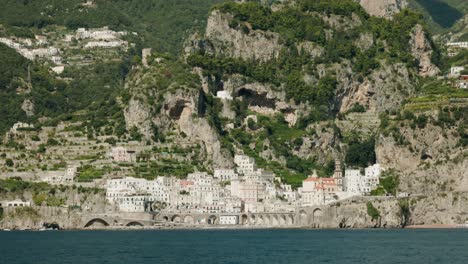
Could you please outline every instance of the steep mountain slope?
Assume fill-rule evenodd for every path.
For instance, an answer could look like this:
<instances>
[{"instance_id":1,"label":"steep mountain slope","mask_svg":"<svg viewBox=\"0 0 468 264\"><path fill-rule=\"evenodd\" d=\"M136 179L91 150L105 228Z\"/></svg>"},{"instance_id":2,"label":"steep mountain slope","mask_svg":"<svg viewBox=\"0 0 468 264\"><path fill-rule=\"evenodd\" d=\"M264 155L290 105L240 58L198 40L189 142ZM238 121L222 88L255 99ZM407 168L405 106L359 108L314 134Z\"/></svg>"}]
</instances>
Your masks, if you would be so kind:
<instances>
[{"instance_id":1,"label":"steep mountain slope","mask_svg":"<svg viewBox=\"0 0 468 264\"><path fill-rule=\"evenodd\" d=\"M73 30L80 27L95 28L106 26L114 30L124 30L136 32L142 37L145 46L156 48L160 51L176 54L182 47L183 40L187 32L204 29L207 12L212 5L221 2L221 0L176 0L170 1L158 0L136 1L114 0L95 0L91 1L77 0L64 1L60 0L16 1L8 0L1 0L0 5L4 8L0 9L0 24L21 28L30 27L33 31L55 25L61 25Z\"/></svg>"},{"instance_id":2,"label":"steep mountain slope","mask_svg":"<svg viewBox=\"0 0 468 264\"><path fill-rule=\"evenodd\" d=\"M427 22L430 26L432 33L442 33L444 32L453 31L455 24L464 18L468 13L468 3L463 0L411 0L410 3L410 7L424 14Z\"/></svg>"},{"instance_id":3,"label":"steep mountain slope","mask_svg":"<svg viewBox=\"0 0 468 264\"><path fill-rule=\"evenodd\" d=\"M450 173L454 178L446 177L437 184L427 187L427 192L440 192L443 184L447 190L467 180L462 170L466 149L466 92L453 89L434 79L439 73L440 54L428 34L422 16L405 9L404 1L383 1L391 6L388 13L369 15L373 3L361 1L364 8L354 1L301 0L264 5L255 2L219 4L211 9L206 22L187 25L185 29L207 25L200 32L190 36L184 44L184 53L180 58L162 53L166 48L151 52L144 65L139 55L143 45L163 40L159 37L149 40L151 17L157 2L139 3L132 1L96 1L90 6L83 6L80 1L70 4L70 14L66 15L62 9L51 8L50 19L42 24L42 15L31 16L31 21L21 24L13 15L5 17L6 31L27 34L22 26L36 25L29 34L58 26L40 27L51 24L78 26L109 26L138 32L141 36L132 40L135 45L111 62L103 60L85 67L74 67L59 76L40 71L51 84L43 83L44 88L57 87L41 97L15 93L19 86L12 75L19 74L21 83L28 84L28 65L36 66L16 55L6 47L9 66L17 67L22 72L5 74L4 89L9 99L1 108L10 117L3 127L4 131L18 121L34 122L39 131L5 139L3 152L20 147L27 149L31 155L41 153L58 165L63 149L72 148L73 144L68 138L76 139L80 146L94 154L85 156L80 150L74 160L80 160L84 169L97 168L102 170L98 177L105 177L113 171L146 178L173 173L180 177L193 170L210 171L215 168L231 166L233 153L245 153L255 158L260 167L272 170L296 187L315 169L322 176L329 176L333 172L335 159L342 159L347 167L362 167L378 162L395 172L391 176L401 178L401 191L418 192L422 184L437 182L439 173ZM143 153L146 158L133 164L112 164L103 153L116 144L134 147ZM42 9L33 2L5 3L20 10ZM25 99L30 99L35 109L34 115L27 117L26 112L17 110ZM119 7L115 21L102 14ZM33 71L31 81L34 91L42 91ZM181 39L179 32L164 45L170 45ZM46 142L54 135L59 135L62 143ZM26 165L10 169L18 173L34 165ZM448 148L453 148L453 156L444 156ZM39 142L27 142L29 137L39 138ZM440 142L432 150L429 142ZM81 9L87 16L75 16ZM143 9L153 10L136 16ZM48 159L38 159L36 166ZM444 130L446 135L441 138L437 137ZM432 153L430 161L426 156L428 151ZM103 19L91 19L102 15Z\"/></svg>"}]
</instances>

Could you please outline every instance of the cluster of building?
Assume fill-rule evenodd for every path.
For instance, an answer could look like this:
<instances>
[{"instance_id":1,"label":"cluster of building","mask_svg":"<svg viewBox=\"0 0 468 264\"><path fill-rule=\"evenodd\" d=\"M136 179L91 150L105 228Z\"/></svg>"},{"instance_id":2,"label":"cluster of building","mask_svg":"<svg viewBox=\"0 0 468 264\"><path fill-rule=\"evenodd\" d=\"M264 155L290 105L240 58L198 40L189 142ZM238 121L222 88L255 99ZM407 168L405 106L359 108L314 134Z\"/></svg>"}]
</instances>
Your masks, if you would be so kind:
<instances>
[{"instance_id":1,"label":"cluster of building","mask_svg":"<svg viewBox=\"0 0 468 264\"><path fill-rule=\"evenodd\" d=\"M449 42L446 44L448 47L459 48L468 48L468 41L463 41L465 42Z\"/></svg>"},{"instance_id":2,"label":"cluster of building","mask_svg":"<svg viewBox=\"0 0 468 264\"><path fill-rule=\"evenodd\" d=\"M65 69L61 52L58 48L50 44L45 36L36 35L34 39L13 37L7 38L1 37L0 42L14 49L24 57L30 60L34 60L39 58L46 59L54 64L51 68L52 71L58 74L62 73ZM75 33L66 35L64 39L65 42L71 42L73 39L83 41L83 48L128 48L128 42L121 39L121 37L127 35L127 32L121 31L117 32L109 29L106 27L95 29L89 29L81 28L77 29Z\"/></svg>"},{"instance_id":3,"label":"cluster of building","mask_svg":"<svg viewBox=\"0 0 468 264\"><path fill-rule=\"evenodd\" d=\"M45 58L50 60L56 64L60 64L62 61L62 59L57 48L52 46L46 47L41 47L33 48L33 46L38 46L48 43L40 36L36 36L35 40L20 38L11 38L13 39L5 38L0 38L0 42L14 49L24 57L30 60L33 60L37 58Z\"/></svg>"},{"instance_id":4,"label":"cluster of building","mask_svg":"<svg viewBox=\"0 0 468 264\"><path fill-rule=\"evenodd\" d=\"M70 166L68 166L65 172L65 173L60 172L56 173L52 173L41 180L50 184L58 185L62 184L63 185L70 185L74 183L74 179L77 174L78 166L74 165Z\"/></svg>"},{"instance_id":5,"label":"cluster of building","mask_svg":"<svg viewBox=\"0 0 468 264\"><path fill-rule=\"evenodd\" d=\"M106 184L106 199L117 207L119 211L128 212L160 211L173 212L196 213L263 213L294 212L297 207L304 206L322 205L353 196L368 194L378 186L381 167L377 164L365 169L362 176L360 170L347 170L344 176L339 161L336 162L336 168L332 178L320 178L315 174L303 181L303 186L295 191L291 186L282 182L274 173L258 168L253 158L242 155L236 155L234 159L236 169L216 169L212 175L205 172L199 172L188 174L186 179L180 179L173 177L158 177L154 180L149 180L130 177L109 179ZM126 161L127 152L121 152L118 157L121 153Z\"/></svg>"},{"instance_id":6,"label":"cluster of building","mask_svg":"<svg viewBox=\"0 0 468 264\"><path fill-rule=\"evenodd\" d=\"M65 41L69 42L74 39L79 40L91 40L84 45L85 48L112 48L127 47L129 43L120 39L120 38L128 34L124 31L118 32L111 30L107 27L92 29L78 28L74 35L70 34L65 36Z\"/></svg>"},{"instance_id":7,"label":"cluster of building","mask_svg":"<svg viewBox=\"0 0 468 264\"><path fill-rule=\"evenodd\" d=\"M465 71L465 67L463 66L452 66L450 70L449 77L452 78L456 79L456 81L455 86L462 89L467 89L468 87L468 75L466 74L461 74Z\"/></svg>"}]
</instances>

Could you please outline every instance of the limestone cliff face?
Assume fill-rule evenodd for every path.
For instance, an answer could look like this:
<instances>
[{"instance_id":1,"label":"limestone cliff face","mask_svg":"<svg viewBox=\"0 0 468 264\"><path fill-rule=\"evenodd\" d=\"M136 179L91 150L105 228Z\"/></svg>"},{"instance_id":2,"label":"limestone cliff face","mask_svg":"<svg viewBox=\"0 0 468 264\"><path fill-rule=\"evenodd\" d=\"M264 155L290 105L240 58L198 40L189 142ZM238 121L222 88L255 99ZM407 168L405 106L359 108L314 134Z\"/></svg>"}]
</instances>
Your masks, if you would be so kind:
<instances>
[{"instance_id":1,"label":"limestone cliff face","mask_svg":"<svg viewBox=\"0 0 468 264\"><path fill-rule=\"evenodd\" d=\"M401 104L404 98L414 93L414 82L413 73L403 63L389 64L382 62L382 66L365 77L362 82L352 78L352 70L346 65L339 67L337 78L340 84L340 89L337 94L337 98L339 102L339 112L344 113L350 109L353 105L358 104L368 107L368 111L373 112L381 112L398 108Z\"/></svg>"},{"instance_id":2,"label":"limestone cliff face","mask_svg":"<svg viewBox=\"0 0 468 264\"><path fill-rule=\"evenodd\" d=\"M411 129L406 125L400 129L400 133L407 143L403 145L396 142L393 137L380 136L376 148L377 159L379 163L388 168L394 168L400 173L400 191L416 194L432 195L441 192L464 192L468 191L468 175L466 171L468 164L466 157L466 149L458 145L458 138L453 136L457 133L455 128L443 128L429 124L423 129Z\"/></svg>"},{"instance_id":3,"label":"limestone cliff face","mask_svg":"<svg viewBox=\"0 0 468 264\"><path fill-rule=\"evenodd\" d=\"M0 228L5 229L38 229L42 228L44 223L57 223L61 228L68 229L72 229L81 228L81 215L84 213L103 213L112 208L106 201L104 192L100 191L95 193L93 192L81 192L77 189L70 188L64 191L57 191L55 196L63 200L66 206L59 207L43 206L35 206L24 208L5 208L3 216L0 220ZM32 192L25 192L18 196L11 193L3 194L0 198L0 200L22 199L31 201L33 196ZM80 205L80 208L73 208L68 206Z\"/></svg>"},{"instance_id":4,"label":"limestone cliff face","mask_svg":"<svg viewBox=\"0 0 468 264\"><path fill-rule=\"evenodd\" d=\"M406 8L408 4L407 0L357 0L366 11L371 15L380 17L391 18L394 14L399 13L401 9Z\"/></svg>"},{"instance_id":5,"label":"limestone cliff face","mask_svg":"<svg viewBox=\"0 0 468 264\"><path fill-rule=\"evenodd\" d=\"M222 150L217 134L204 117L200 105L200 100L202 91L208 88L203 78L194 77L195 83L184 84L178 81L183 77L175 78L172 82L168 81L172 75L171 71L176 71L167 64L161 62L155 65L140 69L136 69L126 85L131 97L124 111L127 128L129 130L136 127L146 140L158 141L153 137L159 133L163 136L170 135L172 141L190 145L199 144L201 148L201 158L205 161L205 165L212 167L230 167L229 154ZM161 88L159 82L164 83L168 87ZM187 75L193 74L187 71Z\"/></svg>"},{"instance_id":6,"label":"limestone cliff face","mask_svg":"<svg viewBox=\"0 0 468 264\"><path fill-rule=\"evenodd\" d=\"M410 201L411 205L411 211L410 224L415 225L423 225L440 224L453 225L466 223L464 222L468 220L468 213L466 209L468 206L468 196L466 192L455 192L446 194L444 193L435 194L431 196L422 197L413 199Z\"/></svg>"},{"instance_id":7,"label":"limestone cliff face","mask_svg":"<svg viewBox=\"0 0 468 264\"><path fill-rule=\"evenodd\" d=\"M126 128L130 131L135 126L141 134L147 139L150 139L152 134L151 118L150 109L145 103L145 102L140 99L133 97L129 102L128 106L124 109L124 113L126 124Z\"/></svg>"},{"instance_id":8,"label":"limestone cliff face","mask_svg":"<svg viewBox=\"0 0 468 264\"><path fill-rule=\"evenodd\" d=\"M291 126L295 125L299 115L307 111L307 106L303 104L298 105L291 101L286 99L286 93L283 91L276 88L269 84L256 82L248 81L240 75L236 74L235 75L229 76L223 84L224 89L234 95L234 97L247 102L249 110L265 115L273 116L278 113L283 113L287 122Z\"/></svg>"},{"instance_id":9,"label":"limestone cliff face","mask_svg":"<svg viewBox=\"0 0 468 264\"><path fill-rule=\"evenodd\" d=\"M468 212L465 210L468 205L468 195L465 193L456 193L446 194L436 194L432 196L421 196L401 199L391 198L354 198L319 209L312 208L305 214L299 217L299 221L313 227L320 228L398 228L410 225L431 225L435 224L454 225L463 224L468 218ZM380 216L375 220L367 213L367 203L370 202L378 211ZM407 215L403 215L401 204L407 204L409 209Z\"/></svg>"},{"instance_id":10,"label":"limestone cliff face","mask_svg":"<svg viewBox=\"0 0 468 264\"><path fill-rule=\"evenodd\" d=\"M411 37L410 44L413 57L419 62L419 74L422 76L433 76L437 75L440 71L431 61L431 57L433 52L431 45L422 26L418 24L412 29L411 33Z\"/></svg>"},{"instance_id":11,"label":"limestone cliff face","mask_svg":"<svg viewBox=\"0 0 468 264\"><path fill-rule=\"evenodd\" d=\"M154 121L157 124L165 123L160 121L166 117L170 117L174 123L178 125L179 130L185 134L189 142L200 142L203 149L202 153L206 153L206 160L212 162L211 165L215 168L223 168L232 166L232 163L229 158L229 154L222 150L221 147L218 136L213 128L209 124L205 118L198 117L198 94L194 94L187 96L187 94L179 90L176 93L165 96L164 116L155 116Z\"/></svg>"},{"instance_id":12,"label":"limestone cliff face","mask_svg":"<svg viewBox=\"0 0 468 264\"><path fill-rule=\"evenodd\" d=\"M267 32L256 30L249 30L249 32L245 33L240 30L231 28L229 25L232 19L231 15L215 10L211 14L208 20L207 24L205 37L210 40L210 42L213 46L215 53L236 58L240 58L248 60L252 60L267 61L278 57L280 52L283 47L279 42L279 36L277 33Z\"/></svg>"}]
</instances>

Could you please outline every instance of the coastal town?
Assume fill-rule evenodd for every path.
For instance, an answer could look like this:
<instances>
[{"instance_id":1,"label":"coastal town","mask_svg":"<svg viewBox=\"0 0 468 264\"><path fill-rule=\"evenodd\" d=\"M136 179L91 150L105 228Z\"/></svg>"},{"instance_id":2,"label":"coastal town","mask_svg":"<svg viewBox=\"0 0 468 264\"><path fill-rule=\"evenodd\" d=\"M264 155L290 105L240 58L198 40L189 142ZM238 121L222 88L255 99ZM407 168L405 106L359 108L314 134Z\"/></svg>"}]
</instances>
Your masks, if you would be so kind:
<instances>
[{"instance_id":1,"label":"coastal town","mask_svg":"<svg viewBox=\"0 0 468 264\"><path fill-rule=\"evenodd\" d=\"M357 11L341 10L336 17L303 8L284 6L260 7L268 13L252 15L269 21L272 14L284 16L277 10L293 8L297 17L309 17L316 28L291 27L272 20L267 28L260 27L246 15L259 6L249 1L235 1L211 8L205 23L191 35L180 36L164 50L148 20L143 30L123 16L112 23L80 20L81 14L41 26L0 25L0 44L10 65L5 66L5 98L15 98L0 113L6 113L1 127L0 158L0 208L10 218L2 222L14 226L19 214L14 209L31 209L29 216L45 219L55 215L75 214L81 221L56 220L74 227L88 227L101 222L114 226L127 226L129 219L147 221L151 225L165 221L170 224L193 223L232 225L265 223L267 215L271 221L308 226L406 226L411 212L419 223L462 223L468 219L455 210L447 217L434 208L430 219L425 219L426 211L415 205L426 203L447 208L463 199L464 160L467 141L465 113L468 84L467 39L463 32L432 38L414 14L405 13L405 31L394 20L383 20L376 27L369 27L368 16L356 17ZM74 6L82 14L98 10L99 2L87 1ZM18 72L9 72L11 67L18 67Z\"/></svg>"},{"instance_id":2,"label":"coastal town","mask_svg":"<svg viewBox=\"0 0 468 264\"><path fill-rule=\"evenodd\" d=\"M349 169L343 170L342 165L338 158L335 162L335 172L329 177L318 177L316 172L303 180L302 186L296 189L282 181L281 176L257 167L254 159L244 155L234 155L235 168L223 168L215 169L212 175L206 172L198 172L190 173L184 178L165 176L159 176L153 180L131 177L110 177L103 183L106 193L106 200L114 207L116 212L135 213L151 212L203 213L290 213L295 212L297 208L325 205L333 203L353 197L368 195L379 185L379 179L383 170L379 164L375 164L366 168ZM44 177L40 181L46 182L53 185L69 185L80 184L74 181L77 174L77 166L68 166L65 173ZM136 162L137 152L128 150L124 147L113 147L109 153L109 157L115 162ZM29 206L31 201L14 200L16 201L3 201L1 205L9 207Z\"/></svg>"},{"instance_id":3,"label":"coastal town","mask_svg":"<svg viewBox=\"0 0 468 264\"><path fill-rule=\"evenodd\" d=\"M355 196L360 196L368 194L378 186L381 169L378 163L365 169L363 175L359 169L350 169L345 171L344 175L339 161L337 162L335 171L332 177L326 178L321 178L314 174L304 180L301 187L295 190L289 185L281 182L281 178L256 166L254 159L244 155L236 155L234 159L236 165L236 169L215 169L213 176L205 172L200 172L188 174L186 179L178 179L174 177L158 177L154 180L149 180L127 177L107 180L106 189L106 198L111 204L115 204L120 211L127 212L163 211L174 212L203 213L231 213L294 212L297 207L324 205Z\"/></svg>"}]
</instances>

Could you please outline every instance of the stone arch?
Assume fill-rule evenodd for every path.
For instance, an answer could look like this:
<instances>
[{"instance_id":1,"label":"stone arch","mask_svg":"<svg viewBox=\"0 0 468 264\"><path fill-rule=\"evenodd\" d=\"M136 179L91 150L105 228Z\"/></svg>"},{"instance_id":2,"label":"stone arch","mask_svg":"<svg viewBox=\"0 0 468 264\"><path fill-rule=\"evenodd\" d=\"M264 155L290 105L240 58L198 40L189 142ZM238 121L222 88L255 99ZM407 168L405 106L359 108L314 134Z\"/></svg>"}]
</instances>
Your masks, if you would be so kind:
<instances>
[{"instance_id":1,"label":"stone arch","mask_svg":"<svg viewBox=\"0 0 468 264\"><path fill-rule=\"evenodd\" d=\"M207 219L207 223L211 225L217 224L217 217L214 215L210 215Z\"/></svg>"},{"instance_id":2,"label":"stone arch","mask_svg":"<svg viewBox=\"0 0 468 264\"><path fill-rule=\"evenodd\" d=\"M181 221L181 217L178 215L173 215L171 218L171 222L180 223Z\"/></svg>"},{"instance_id":3,"label":"stone arch","mask_svg":"<svg viewBox=\"0 0 468 264\"><path fill-rule=\"evenodd\" d=\"M278 216L276 215L272 215L274 216L270 216L271 220L271 225L276 226L280 225L279 224Z\"/></svg>"},{"instance_id":4,"label":"stone arch","mask_svg":"<svg viewBox=\"0 0 468 264\"><path fill-rule=\"evenodd\" d=\"M269 215L264 215L264 225L270 225L271 224L270 217Z\"/></svg>"},{"instance_id":5,"label":"stone arch","mask_svg":"<svg viewBox=\"0 0 468 264\"><path fill-rule=\"evenodd\" d=\"M244 213L241 217L241 224L243 225L248 224L248 216L245 214Z\"/></svg>"},{"instance_id":6,"label":"stone arch","mask_svg":"<svg viewBox=\"0 0 468 264\"><path fill-rule=\"evenodd\" d=\"M167 216L163 216L162 220L166 222L168 222L169 221L169 217Z\"/></svg>"},{"instance_id":7,"label":"stone arch","mask_svg":"<svg viewBox=\"0 0 468 264\"><path fill-rule=\"evenodd\" d=\"M206 218L203 216L199 216L197 219L196 223L199 224L206 224Z\"/></svg>"},{"instance_id":8,"label":"stone arch","mask_svg":"<svg viewBox=\"0 0 468 264\"><path fill-rule=\"evenodd\" d=\"M189 224L194 224L194 218L190 215L186 215L184 218L184 223Z\"/></svg>"},{"instance_id":9,"label":"stone arch","mask_svg":"<svg viewBox=\"0 0 468 264\"><path fill-rule=\"evenodd\" d=\"M105 226L109 226L109 224L104 220L100 218L95 218L90 220L85 224L85 226L83 227L87 228L85 227L95 226L100 227Z\"/></svg>"},{"instance_id":10,"label":"stone arch","mask_svg":"<svg viewBox=\"0 0 468 264\"><path fill-rule=\"evenodd\" d=\"M313 219L315 220L321 217L323 213L321 209L319 208L317 208L313 210Z\"/></svg>"},{"instance_id":11,"label":"stone arch","mask_svg":"<svg viewBox=\"0 0 468 264\"><path fill-rule=\"evenodd\" d=\"M289 225L293 225L294 223L294 219L292 215L288 215L286 218L286 224Z\"/></svg>"},{"instance_id":12,"label":"stone arch","mask_svg":"<svg viewBox=\"0 0 468 264\"><path fill-rule=\"evenodd\" d=\"M286 225L286 216L284 215L280 215L279 218L279 225Z\"/></svg>"},{"instance_id":13,"label":"stone arch","mask_svg":"<svg viewBox=\"0 0 468 264\"><path fill-rule=\"evenodd\" d=\"M145 225L141 223L136 221L133 221L126 224L127 227L134 226L139 226L141 227Z\"/></svg>"},{"instance_id":14,"label":"stone arch","mask_svg":"<svg viewBox=\"0 0 468 264\"><path fill-rule=\"evenodd\" d=\"M252 224L256 224L256 216L255 215L251 215L250 219L250 223Z\"/></svg>"},{"instance_id":15,"label":"stone arch","mask_svg":"<svg viewBox=\"0 0 468 264\"><path fill-rule=\"evenodd\" d=\"M306 211L305 210L301 210L299 213L300 220L300 224L303 225L307 225L308 223L308 216Z\"/></svg>"},{"instance_id":16,"label":"stone arch","mask_svg":"<svg viewBox=\"0 0 468 264\"><path fill-rule=\"evenodd\" d=\"M263 225L264 223L264 216L263 215L259 215L257 218L256 224L259 225Z\"/></svg>"}]
</instances>

